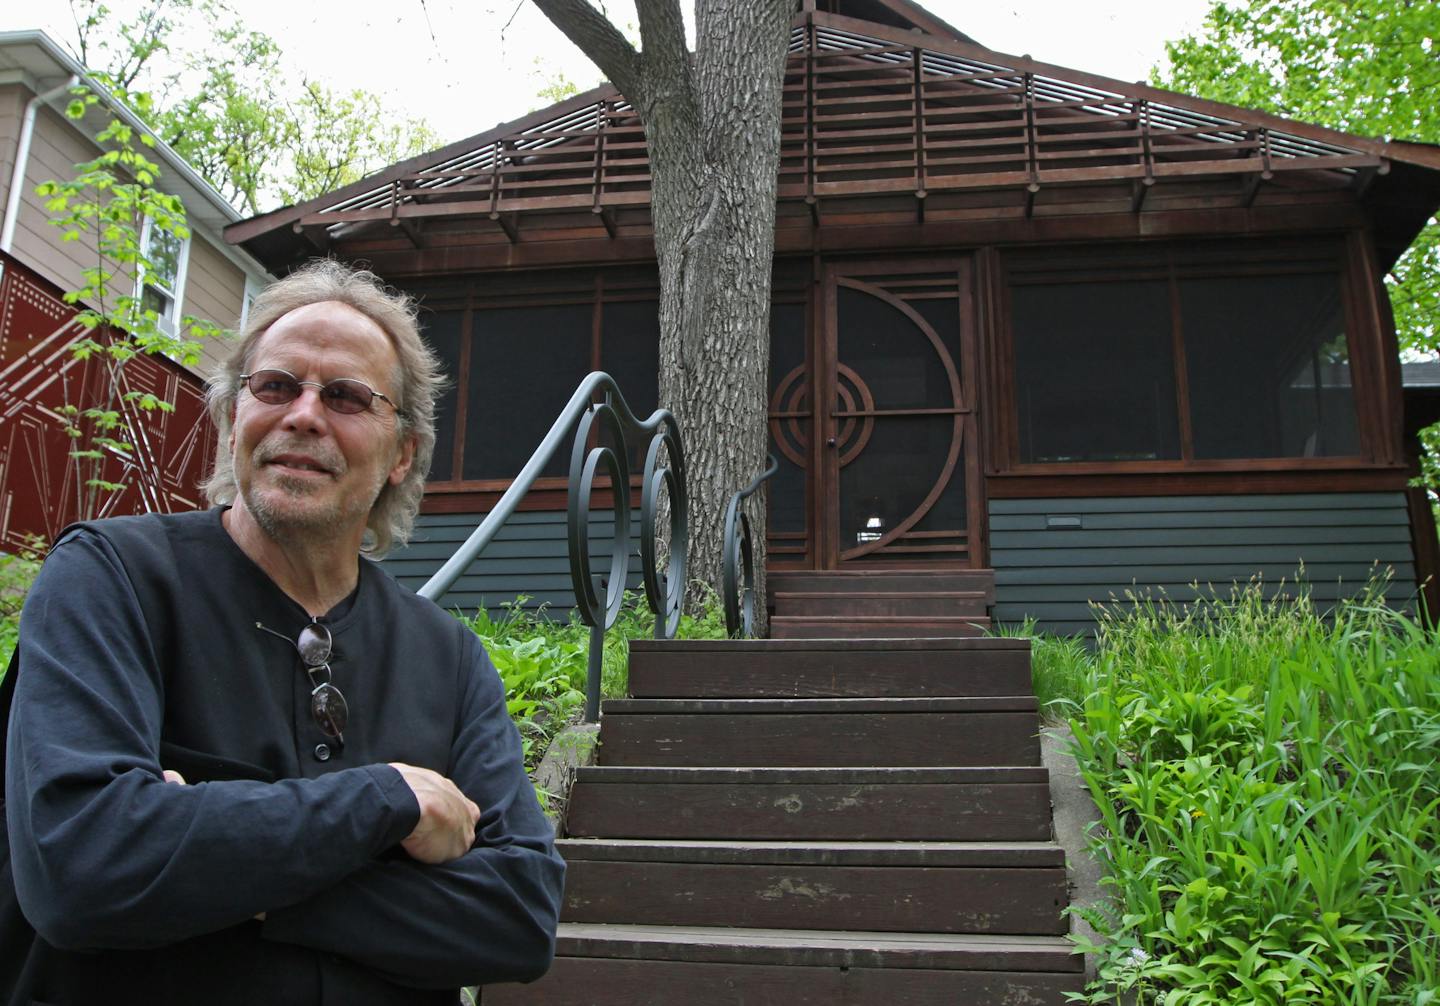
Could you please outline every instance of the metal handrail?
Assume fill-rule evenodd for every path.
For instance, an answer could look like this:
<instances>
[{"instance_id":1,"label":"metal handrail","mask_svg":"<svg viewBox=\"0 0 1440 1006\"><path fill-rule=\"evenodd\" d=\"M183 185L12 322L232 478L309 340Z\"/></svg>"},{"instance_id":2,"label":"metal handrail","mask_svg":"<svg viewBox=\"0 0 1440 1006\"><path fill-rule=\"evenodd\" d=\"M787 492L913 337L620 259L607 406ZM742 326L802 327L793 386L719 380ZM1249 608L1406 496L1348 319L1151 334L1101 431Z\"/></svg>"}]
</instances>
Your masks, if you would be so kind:
<instances>
[{"instance_id":1,"label":"metal handrail","mask_svg":"<svg viewBox=\"0 0 1440 1006\"><path fill-rule=\"evenodd\" d=\"M585 709L586 722L598 720L604 635L620 612L629 571L630 554L629 437L642 435L650 437L641 485L641 551L646 598L655 616L656 638L670 638L678 625L684 601L688 547L684 453L678 422L669 410L657 409L644 422L635 417L611 375L597 371L583 379L533 454L496 505L445 564L417 591L421 596L438 601L490 543L564 443L571 426L575 426L568 486L567 537L572 583L581 618L591 628ZM601 578L590 571L589 506L596 475L601 466L609 473L613 494L614 529L608 574ZM655 570L657 515L660 490L666 490L670 504L669 561L663 575ZM593 433L606 433L609 444L591 443ZM668 452L668 467L659 467L662 447ZM592 401L601 392L605 400Z\"/></svg>"},{"instance_id":2,"label":"metal handrail","mask_svg":"<svg viewBox=\"0 0 1440 1006\"><path fill-rule=\"evenodd\" d=\"M754 570L753 549L749 520L741 509L741 504L778 470L778 460L772 454L767 456L768 466L748 487L733 494L727 506L724 528L722 575L723 600L727 634L734 639L737 635L749 638L754 633L755 611Z\"/></svg>"}]
</instances>

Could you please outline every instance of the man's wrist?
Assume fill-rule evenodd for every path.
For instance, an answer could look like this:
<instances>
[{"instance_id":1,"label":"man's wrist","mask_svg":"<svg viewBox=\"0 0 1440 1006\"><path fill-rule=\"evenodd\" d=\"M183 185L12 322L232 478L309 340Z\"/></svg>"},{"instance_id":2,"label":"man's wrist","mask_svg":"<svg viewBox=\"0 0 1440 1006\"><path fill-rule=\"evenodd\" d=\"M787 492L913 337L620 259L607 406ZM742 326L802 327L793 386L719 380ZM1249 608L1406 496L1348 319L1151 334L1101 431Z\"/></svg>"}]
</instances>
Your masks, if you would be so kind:
<instances>
[{"instance_id":1,"label":"man's wrist","mask_svg":"<svg viewBox=\"0 0 1440 1006\"><path fill-rule=\"evenodd\" d=\"M421 809L418 799L398 769L388 764L376 764L366 767L378 787L390 812L390 820L383 849L388 849L396 845L413 832L421 818Z\"/></svg>"}]
</instances>

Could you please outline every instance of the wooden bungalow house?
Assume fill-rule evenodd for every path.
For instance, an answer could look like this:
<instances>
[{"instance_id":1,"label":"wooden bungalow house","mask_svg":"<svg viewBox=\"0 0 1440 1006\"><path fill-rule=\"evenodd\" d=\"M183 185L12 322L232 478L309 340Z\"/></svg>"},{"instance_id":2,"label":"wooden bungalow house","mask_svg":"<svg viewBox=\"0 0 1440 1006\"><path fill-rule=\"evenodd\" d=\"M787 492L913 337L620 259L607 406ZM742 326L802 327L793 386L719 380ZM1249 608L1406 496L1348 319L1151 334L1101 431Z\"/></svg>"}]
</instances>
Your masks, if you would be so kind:
<instances>
[{"instance_id":1,"label":"wooden bungalow house","mask_svg":"<svg viewBox=\"0 0 1440 1006\"><path fill-rule=\"evenodd\" d=\"M95 240L65 241L35 189L41 182L73 178L78 165L100 154L93 137L114 115L140 130L139 120L42 31L0 32L0 314L0 551L22 547L35 536L47 542L77 515L77 474L60 418L62 406L88 407L99 402L105 382L99 364L74 360L69 348L89 333L74 320L79 307L65 302L64 293L85 286L84 269L96 267ZM117 278L115 288L131 282L169 327L188 314L230 329L243 314L248 300L270 277L254 258L222 240L221 230L241 216L174 151L160 143L149 155L162 166L157 186L182 200L192 235L180 241L144 226L140 238L161 270L143 280ZM135 457L111 454L104 477L127 487L99 499L100 516L138 512L187 510L204 504L196 484L208 471L215 435L202 406L208 359L192 369L163 356L140 356L125 367L127 388L151 392L176 406L173 413L126 413L126 438L135 448ZM86 86L102 100L79 121L64 114L76 85Z\"/></svg>"},{"instance_id":2,"label":"wooden bungalow house","mask_svg":"<svg viewBox=\"0 0 1440 1006\"><path fill-rule=\"evenodd\" d=\"M1391 598L1406 599L1435 568L1435 529L1422 494L1406 489L1412 466L1397 345L1381 277L1440 205L1440 147L1366 138L991 51L906 0L805 0L794 23L785 86L773 287L770 425L781 469L769 493L770 570L993 568L999 621L1036 617L1048 631L1082 631L1092 624L1087 602L1150 586L1184 597L1188 584L1294 578L1300 565L1321 601L1360 589L1376 564L1392 572ZM425 301L428 337L456 378L444 407L421 540L392 560L400 575L422 581L496 500L583 374L598 366L618 376L638 412L655 406L657 294L644 133L623 95L605 85L310 201L229 226L225 237L278 273L316 254L361 261ZM566 606L562 481L544 483L506 536L446 598L465 607L522 594Z\"/></svg>"}]
</instances>

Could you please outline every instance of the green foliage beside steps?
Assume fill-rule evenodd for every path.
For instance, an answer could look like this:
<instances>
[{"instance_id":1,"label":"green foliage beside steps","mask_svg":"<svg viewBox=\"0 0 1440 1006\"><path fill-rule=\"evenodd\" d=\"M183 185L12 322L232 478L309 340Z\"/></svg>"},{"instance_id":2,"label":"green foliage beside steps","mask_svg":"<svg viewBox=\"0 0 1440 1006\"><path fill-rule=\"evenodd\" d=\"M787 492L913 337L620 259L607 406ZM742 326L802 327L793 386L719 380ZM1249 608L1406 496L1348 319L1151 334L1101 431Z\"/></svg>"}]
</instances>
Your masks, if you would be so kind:
<instances>
[{"instance_id":1,"label":"green foliage beside steps","mask_svg":"<svg viewBox=\"0 0 1440 1006\"><path fill-rule=\"evenodd\" d=\"M583 714L588 663L590 628L572 617L564 623L553 619L549 611L523 608L528 598L523 596L504 606L504 614L497 619L481 608L472 616L458 616L482 640L505 685L509 712L521 732L527 770L533 770L555 734ZM619 697L625 695L628 683L628 652L630 639L654 637L654 617L641 594L628 594L616 622L606 633L602 669L602 697ZM717 598L704 605L701 618L683 614L676 638L725 638L723 610Z\"/></svg>"},{"instance_id":2,"label":"green foliage beside steps","mask_svg":"<svg viewBox=\"0 0 1440 1006\"><path fill-rule=\"evenodd\" d=\"M1440 648L1420 625L1383 605L1376 589L1322 617L1303 589L1293 599L1272 600L1254 583L1230 596L1186 605L1141 600L1102 609L1095 650L1056 661L1053 677L1082 673L1078 689L1054 708L1068 708L1079 766L1103 817L1092 837L1093 851L1109 869L1109 906L1084 915L1103 937L1095 947L1099 977L1082 1001L1107 1004L1123 993L1149 1004L1440 1004Z\"/></svg>"},{"instance_id":3,"label":"green foliage beside steps","mask_svg":"<svg viewBox=\"0 0 1440 1006\"><path fill-rule=\"evenodd\" d=\"M1041 708L1041 716L1052 725L1064 722L1068 710L1081 700L1086 693L1093 670L1093 652L1082 637L1041 635L1037 631L1034 617L1017 624L996 624L992 634L1002 638L1028 638L1031 643L1031 664L1032 686Z\"/></svg>"}]
</instances>

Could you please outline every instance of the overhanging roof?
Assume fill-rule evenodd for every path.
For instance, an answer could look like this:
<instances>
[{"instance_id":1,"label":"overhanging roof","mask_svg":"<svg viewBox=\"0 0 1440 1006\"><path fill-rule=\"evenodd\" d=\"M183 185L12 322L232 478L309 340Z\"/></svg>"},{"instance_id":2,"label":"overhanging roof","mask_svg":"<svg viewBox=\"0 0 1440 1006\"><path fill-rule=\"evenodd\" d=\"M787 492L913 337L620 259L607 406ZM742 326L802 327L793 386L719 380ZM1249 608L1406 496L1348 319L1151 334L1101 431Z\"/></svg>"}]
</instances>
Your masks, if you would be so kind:
<instances>
[{"instance_id":1,"label":"overhanging roof","mask_svg":"<svg viewBox=\"0 0 1440 1006\"><path fill-rule=\"evenodd\" d=\"M105 126L111 116L117 117L138 131L151 132L128 106L119 101L43 31L37 30L0 31L0 81L20 83L38 95L64 85L73 76L100 99L101 107L91 108L83 119L72 123L89 140ZM174 149L157 138L152 152L163 168L156 180L156 187L181 199L190 221L217 235L229 224L242 219L242 215ZM224 249L238 267L257 280L266 278L265 273L250 256ZM72 98L67 92L51 102L61 112Z\"/></svg>"},{"instance_id":2,"label":"overhanging roof","mask_svg":"<svg viewBox=\"0 0 1440 1006\"><path fill-rule=\"evenodd\" d=\"M919 221L967 221L1179 209L1245 208L1347 199L1370 214L1385 264L1399 255L1440 203L1440 146L1364 138L1275 116L1002 54L962 40L809 10L794 22L784 96L777 230L911 217ZM624 97L607 85L431 153L408 160L322 197L232 225L225 234L277 270L321 251L385 256L425 250L429 270L467 261L458 249L551 241L554 261L564 261L563 242L640 241L649 235L649 167L642 126Z\"/></svg>"}]
</instances>

